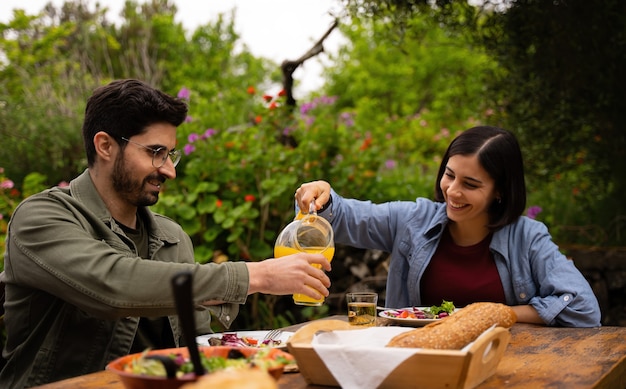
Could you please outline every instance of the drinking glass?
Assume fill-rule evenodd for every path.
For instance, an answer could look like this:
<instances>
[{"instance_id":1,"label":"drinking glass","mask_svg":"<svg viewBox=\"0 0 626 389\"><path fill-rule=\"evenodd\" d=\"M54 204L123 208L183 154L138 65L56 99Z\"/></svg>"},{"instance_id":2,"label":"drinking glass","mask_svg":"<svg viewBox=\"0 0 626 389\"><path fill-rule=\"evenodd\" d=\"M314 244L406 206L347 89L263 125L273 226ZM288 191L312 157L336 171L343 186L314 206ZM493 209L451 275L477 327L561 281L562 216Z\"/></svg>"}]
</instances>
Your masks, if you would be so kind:
<instances>
[{"instance_id":1,"label":"drinking glass","mask_svg":"<svg viewBox=\"0 0 626 389\"><path fill-rule=\"evenodd\" d=\"M376 324L376 309L378 297L376 292L351 292L346 294L348 310L348 316L349 324L356 326L366 327L375 326Z\"/></svg>"}]
</instances>

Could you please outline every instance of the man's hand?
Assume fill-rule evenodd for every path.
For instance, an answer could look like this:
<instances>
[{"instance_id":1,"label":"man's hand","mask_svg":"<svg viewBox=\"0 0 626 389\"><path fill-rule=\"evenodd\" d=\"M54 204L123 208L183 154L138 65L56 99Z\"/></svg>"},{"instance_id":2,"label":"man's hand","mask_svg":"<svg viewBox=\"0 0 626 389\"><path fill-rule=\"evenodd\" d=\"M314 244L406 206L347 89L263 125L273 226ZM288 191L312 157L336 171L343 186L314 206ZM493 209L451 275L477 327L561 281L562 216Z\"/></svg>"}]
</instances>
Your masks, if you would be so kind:
<instances>
[{"instance_id":1,"label":"man's hand","mask_svg":"<svg viewBox=\"0 0 626 389\"><path fill-rule=\"evenodd\" d=\"M277 258L268 259L260 262L247 262L250 282L248 294L259 293L282 295L297 293L304 294L312 298L317 299L328 296L329 292L330 280L324 271L331 271L331 266L327 259L321 254L311 254L299 253ZM310 265L318 265L316 267Z\"/></svg>"}]
</instances>

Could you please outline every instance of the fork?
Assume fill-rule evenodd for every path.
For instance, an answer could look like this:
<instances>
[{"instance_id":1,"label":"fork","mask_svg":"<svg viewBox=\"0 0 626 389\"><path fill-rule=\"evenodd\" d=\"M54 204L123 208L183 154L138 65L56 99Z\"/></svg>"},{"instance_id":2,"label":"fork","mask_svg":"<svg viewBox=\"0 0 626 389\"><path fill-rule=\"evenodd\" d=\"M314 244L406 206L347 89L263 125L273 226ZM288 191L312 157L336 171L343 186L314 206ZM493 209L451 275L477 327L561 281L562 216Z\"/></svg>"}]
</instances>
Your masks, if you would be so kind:
<instances>
[{"instance_id":1,"label":"fork","mask_svg":"<svg viewBox=\"0 0 626 389\"><path fill-rule=\"evenodd\" d=\"M274 329L270 331L269 331L264 338L264 341L271 341L276 339L279 338L283 331L279 329Z\"/></svg>"}]
</instances>

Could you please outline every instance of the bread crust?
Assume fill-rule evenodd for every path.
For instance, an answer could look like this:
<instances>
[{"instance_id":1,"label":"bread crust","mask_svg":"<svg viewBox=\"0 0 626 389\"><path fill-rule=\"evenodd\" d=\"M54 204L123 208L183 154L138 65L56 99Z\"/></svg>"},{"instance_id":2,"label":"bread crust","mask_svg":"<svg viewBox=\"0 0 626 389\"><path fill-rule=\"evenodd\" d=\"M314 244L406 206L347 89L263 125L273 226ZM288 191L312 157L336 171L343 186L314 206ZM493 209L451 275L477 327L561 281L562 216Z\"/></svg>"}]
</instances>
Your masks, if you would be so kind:
<instances>
[{"instance_id":1,"label":"bread crust","mask_svg":"<svg viewBox=\"0 0 626 389\"><path fill-rule=\"evenodd\" d=\"M518 320L514 310L505 304L481 302L470 304L451 315L438 321L416 329L405 332L396 336L389 341L387 347L427 348L432 349L461 349L473 341L486 330L494 325L509 328Z\"/></svg>"},{"instance_id":2,"label":"bread crust","mask_svg":"<svg viewBox=\"0 0 626 389\"><path fill-rule=\"evenodd\" d=\"M222 370L202 376L196 382L183 385L181 389L235 389L279 389L276 380L269 374L261 369L252 368L248 369L244 369Z\"/></svg>"}]
</instances>

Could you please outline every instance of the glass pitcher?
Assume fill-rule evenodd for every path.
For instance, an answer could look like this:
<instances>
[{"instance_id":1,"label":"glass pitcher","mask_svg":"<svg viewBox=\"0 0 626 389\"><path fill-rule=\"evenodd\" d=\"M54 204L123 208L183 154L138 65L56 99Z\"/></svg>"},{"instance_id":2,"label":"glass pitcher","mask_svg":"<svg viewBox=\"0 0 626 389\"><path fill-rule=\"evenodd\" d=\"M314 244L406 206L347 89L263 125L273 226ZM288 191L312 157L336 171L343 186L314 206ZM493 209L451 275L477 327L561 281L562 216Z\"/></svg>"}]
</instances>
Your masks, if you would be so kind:
<instances>
[{"instance_id":1,"label":"glass pitcher","mask_svg":"<svg viewBox=\"0 0 626 389\"><path fill-rule=\"evenodd\" d=\"M329 262L332 260L335 250L333 230L329 222L316 214L314 204L312 203L308 214L299 213L293 221L282 230L277 238L274 248L274 257L280 257L300 252L311 253L319 253L325 256ZM293 294L294 304L310 306L319 306L323 304L324 298L317 300L302 294ZM321 268L320 265L313 264L314 267Z\"/></svg>"}]
</instances>

